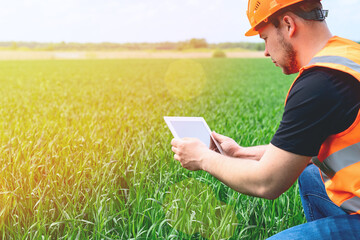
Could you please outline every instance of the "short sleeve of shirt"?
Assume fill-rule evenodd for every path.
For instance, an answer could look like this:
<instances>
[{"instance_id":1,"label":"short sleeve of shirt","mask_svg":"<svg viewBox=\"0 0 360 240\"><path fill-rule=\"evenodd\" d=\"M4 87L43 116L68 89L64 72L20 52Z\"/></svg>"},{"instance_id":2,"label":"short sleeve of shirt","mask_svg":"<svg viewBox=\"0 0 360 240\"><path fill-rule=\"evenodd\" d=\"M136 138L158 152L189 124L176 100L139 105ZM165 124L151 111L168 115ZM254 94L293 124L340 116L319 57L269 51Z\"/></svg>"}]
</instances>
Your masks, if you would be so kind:
<instances>
[{"instance_id":1,"label":"short sleeve of shirt","mask_svg":"<svg viewBox=\"0 0 360 240\"><path fill-rule=\"evenodd\" d=\"M321 145L328 136L344 131L353 123L359 110L360 102L360 85L357 79L346 73L328 68L316 67L305 71L297 80L294 84L289 94L280 125L270 143L286 151L305 156L314 156L318 155Z\"/></svg>"}]
</instances>

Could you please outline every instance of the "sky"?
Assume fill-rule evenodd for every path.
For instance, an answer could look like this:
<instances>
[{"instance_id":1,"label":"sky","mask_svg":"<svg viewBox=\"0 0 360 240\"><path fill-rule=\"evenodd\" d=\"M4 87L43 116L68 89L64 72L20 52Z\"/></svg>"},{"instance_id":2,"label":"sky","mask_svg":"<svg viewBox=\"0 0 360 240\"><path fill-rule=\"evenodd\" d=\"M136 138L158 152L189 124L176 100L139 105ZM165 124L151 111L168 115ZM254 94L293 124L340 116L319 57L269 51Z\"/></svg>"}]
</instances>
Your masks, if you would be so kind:
<instances>
[{"instance_id":1,"label":"sky","mask_svg":"<svg viewBox=\"0 0 360 240\"><path fill-rule=\"evenodd\" d=\"M194 38L204 38L210 43L247 41L252 42L260 42L258 37L245 37L244 34L250 27L246 16L247 0L101 0L1 0L0 15L0 41L73 42L114 42L118 43L133 42L145 42L182 41ZM360 8L360 0L322 0L324 8L329 10L328 25L333 34L351 39L360 42L360 16L358 12Z\"/></svg>"}]
</instances>

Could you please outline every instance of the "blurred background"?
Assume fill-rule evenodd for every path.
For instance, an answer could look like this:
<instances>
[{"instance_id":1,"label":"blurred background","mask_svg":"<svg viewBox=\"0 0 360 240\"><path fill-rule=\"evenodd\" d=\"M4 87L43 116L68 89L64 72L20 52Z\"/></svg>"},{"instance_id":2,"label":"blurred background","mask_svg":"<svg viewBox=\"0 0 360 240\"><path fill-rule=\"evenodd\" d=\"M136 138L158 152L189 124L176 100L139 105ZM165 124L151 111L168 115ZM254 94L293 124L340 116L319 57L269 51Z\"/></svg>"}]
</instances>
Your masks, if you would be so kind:
<instances>
[{"instance_id":1,"label":"blurred background","mask_svg":"<svg viewBox=\"0 0 360 240\"><path fill-rule=\"evenodd\" d=\"M4 1L0 10L0 59L23 58L68 58L72 59L83 58L103 58L176 57L208 57L212 55L205 49L224 49L230 52L227 57L239 57L244 50L263 51L263 42L257 37L245 37L244 34L249 27L246 15L247 0L186 0L182 1L170 0L137 0L133 1L115 0L96 1L92 0L52 0L48 1L34 0ZM340 2L335 0L323 0L324 9L330 9L327 21L332 33L356 41L360 41L360 32L353 28L360 20L360 15L356 12L360 7L360 1L352 0L344 0ZM261 56L261 54L252 53L245 56ZM147 53L138 51L146 49ZM192 55L188 52L198 52ZM163 53L154 53L161 50ZM184 50L189 53L184 54Z\"/></svg>"}]
</instances>

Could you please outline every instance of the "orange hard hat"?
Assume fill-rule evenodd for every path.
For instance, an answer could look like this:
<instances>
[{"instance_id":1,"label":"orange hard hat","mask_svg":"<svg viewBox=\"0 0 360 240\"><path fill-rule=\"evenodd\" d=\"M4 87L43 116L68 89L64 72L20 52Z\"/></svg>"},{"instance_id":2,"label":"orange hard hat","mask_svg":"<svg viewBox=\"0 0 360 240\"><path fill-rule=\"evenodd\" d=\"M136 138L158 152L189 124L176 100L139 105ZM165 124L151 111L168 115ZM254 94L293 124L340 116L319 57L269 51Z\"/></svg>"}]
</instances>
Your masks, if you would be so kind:
<instances>
[{"instance_id":1,"label":"orange hard hat","mask_svg":"<svg viewBox=\"0 0 360 240\"><path fill-rule=\"evenodd\" d=\"M269 17L279 10L299 2L303 1L305 0L249 0L248 5L247 14L251 27L251 29L246 32L244 36L253 36L258 34L259 33L255 29L259 24L263 22L267 22Z\"/></svg>"}]
</instances>

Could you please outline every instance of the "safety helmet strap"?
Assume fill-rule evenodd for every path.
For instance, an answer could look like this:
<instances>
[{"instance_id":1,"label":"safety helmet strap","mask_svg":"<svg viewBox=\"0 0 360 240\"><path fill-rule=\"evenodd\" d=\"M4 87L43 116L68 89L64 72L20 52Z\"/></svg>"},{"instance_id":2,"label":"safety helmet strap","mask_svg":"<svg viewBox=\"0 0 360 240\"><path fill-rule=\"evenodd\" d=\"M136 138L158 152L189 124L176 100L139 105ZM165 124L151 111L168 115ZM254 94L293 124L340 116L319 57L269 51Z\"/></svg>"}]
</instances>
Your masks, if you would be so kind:
<instances>
[{"instance_id":1,"label":"safety helmet strap","mask_svg":"<svg viewBox=\"0 0 360 240\"><path fill-rule=\"evenodd\" d=\"M310 20L321 21L325 20L325 19L328 15L328 10L323 10L319 8L316 8L309 12L306 12L300 9L298 9L295 11L293 11L295 14L304 19Z\"/></svg>"}]
</instances>

